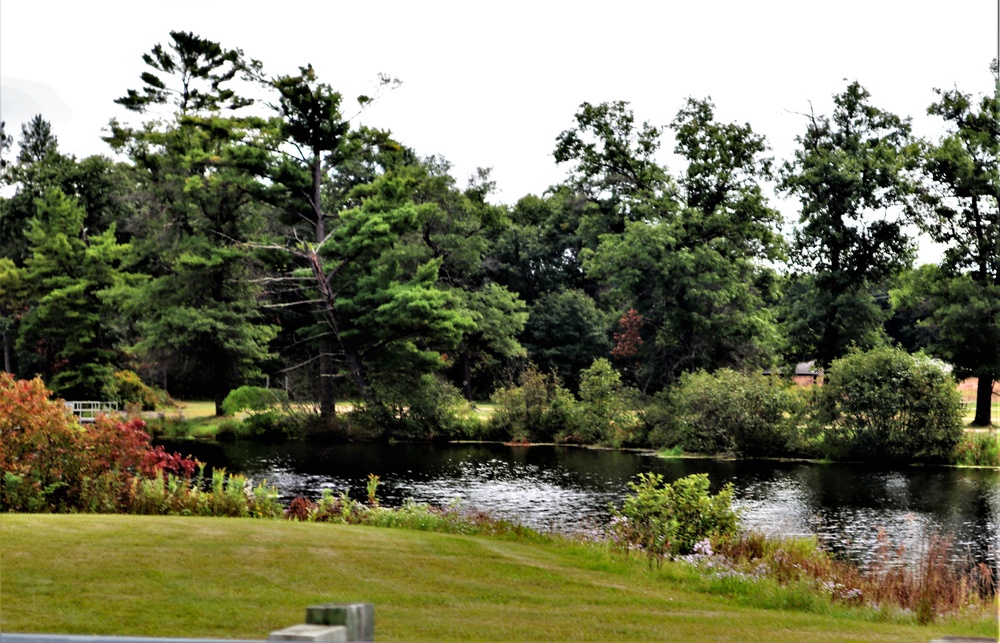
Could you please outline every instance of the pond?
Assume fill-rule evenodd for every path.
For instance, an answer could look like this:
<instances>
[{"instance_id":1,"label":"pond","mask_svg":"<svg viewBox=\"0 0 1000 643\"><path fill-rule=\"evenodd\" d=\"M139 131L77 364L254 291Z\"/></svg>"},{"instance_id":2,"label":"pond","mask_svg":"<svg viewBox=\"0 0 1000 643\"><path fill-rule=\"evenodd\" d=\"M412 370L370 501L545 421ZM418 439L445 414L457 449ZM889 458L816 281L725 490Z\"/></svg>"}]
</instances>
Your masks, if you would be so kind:
<instances>
[{"instance_id":1,"label":"pond","mask_svg":"<svg viewBox=\"0 0 1000 643\"><path fill-rule=\"evenodd\" d=\"M923 466L902 468L764 460L664 459L645 453L548 446L515 447L498 444L394 444L357 443L324 445L295 442L282 444L165 442L166 449L192 455L211 466L269 481L286 500L299 495L316 499L325 488L363 500L368 473L380 476L379 498L384 505L396 506L408 498L441 506L459 500L464 508L477 509L541 529L570 532L597 529L609 519L611 503L620 504L637 473L649 471L662 474L669 481L695 473L708 473L714 491L729 481L734 484L736 503L743 511L744 526L773 535L815 535L825 547L863 562L876 551L880 530L909 551L917 551L933 532L954 536L956 555L996 565L1000 520L1000 476L996 470Z\"/></svg>"}]
</instances>

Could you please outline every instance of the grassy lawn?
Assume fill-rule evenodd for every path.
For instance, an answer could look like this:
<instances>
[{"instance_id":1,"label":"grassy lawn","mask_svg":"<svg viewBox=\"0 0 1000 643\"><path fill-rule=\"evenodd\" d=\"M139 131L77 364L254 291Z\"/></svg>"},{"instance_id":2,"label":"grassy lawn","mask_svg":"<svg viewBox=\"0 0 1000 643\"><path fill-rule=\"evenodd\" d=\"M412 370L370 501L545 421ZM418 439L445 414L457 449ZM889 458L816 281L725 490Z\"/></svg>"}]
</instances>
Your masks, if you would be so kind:
<instances>
[{"instance_id":1,"label":"grassy lawn","mask_svg":"<svg viewBox=\"0 0 1000 643\"><path fill-rule=\"evenodd\" d=\"M221 420L226 419L215 416L215 405L213 401L177 401L177 406L165 408L145 415L145 419L150 428L174 438L171 434L176 432L178 437L214 438Z\"/></svg>"},{"instance_id":2,"label":"grassy lawn","mask_svg":"<svg viewBox=\"0 0 1000 643\"><path fill-rule=\"evenodd\" d=\"M497 404L488 402L481 402L477 401L473 403L472 415L473 415L483 421L488 421L496 411Z\"/></svg>"},{"instance_id":3,"label":"grassy lawn","mask_svg":"<svg viewBox=\"0 0 1000 643\"><path fill-rule=\"evenodd\" d=\"M756 595L732 599L691 591L698 582L691 571L667 564L659 573L635 562L613 560L591 547L568 544L543 545L394 529L258 520L79 515L0 515L0 631L266 639L269 632L302 622L307 605L323 602L371 601L376 607L376 637L381 640L926 640L948 636L997 636L996 624L990 619L974 622L941 621L925 627L880 620L869 612L831 606L816 613L793 609L764 609L766 605L790 602L765 590Z\"/></svg>"},{"instance_id":4,"label":"grassy lawn","mask_svg":"<svg viewBox=\"0 0 1000 643\"><path fill-rule=\"evenodd\" d=\"M967 426L971 424L975 416L976 407L975 402L964 404L965 415L964 420ZM992 416L994 426L1000 426L1000 402L994 402L991 406L991 418Z\"/></svg>"}]
</instances>

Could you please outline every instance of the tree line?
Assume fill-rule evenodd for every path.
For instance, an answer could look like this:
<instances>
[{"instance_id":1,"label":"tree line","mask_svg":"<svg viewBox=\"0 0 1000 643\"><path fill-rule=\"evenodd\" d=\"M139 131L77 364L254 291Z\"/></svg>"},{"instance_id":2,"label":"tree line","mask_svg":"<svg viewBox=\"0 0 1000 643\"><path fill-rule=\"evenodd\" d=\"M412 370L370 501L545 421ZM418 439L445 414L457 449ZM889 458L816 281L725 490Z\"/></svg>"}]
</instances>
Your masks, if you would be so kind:
<instances>
[{"instance_id":1,"label":"tree line","mask_svg":"<svg viewBox=\"0 0 1000 643\"><path fill-rule=\"evenodd\" d=\"M603 359L625 385L651 397L697 371L775 371L806 359L826 367L852 350L894 345L942 358L962 377L979 377L975 424L989 425L992 383L1000 377L1000 95L981 96L941 89L927 112L940 118L947 132L934 142L914 136L909 119L879 108L857 81L835 96L832 114L807 114L791 160L772 159L766 140L748 124L719 122L711 100L689 98L666 128L636 120L628 102L583 103L555 142L554 159L567 170L565 181L509 205L496 205L488 169L460 186L445 159L421 155L386 131L360 125L358 116L378 95L347 100L307 65L288 75L274 75L241 51L187 32L175 32L142 56L147 71L116 102L134 114L134 122L111 120L105 139L118 161L101 155L78 159L59 150L57 136L41 114L22 126L19 139L2 132L4 197L0 201L0 326L6 371L26 378L39 374L60 397L86 399L112 398L131 372L178 397L213 398L220 412L227 393L245 384L287 389L292 399L315 401L323 418L336 418L336 400L346 398L386 419L459 392L467 399L484 399L528 373L554 374L574 394ZM770 183L799 202L799 216L790 239L781 233L782 217L762 188ZM946 248L941 263L914 268L914 226ZM667 132L683 167L672 171L655 159ZM400 81L382 76L380 93Z\"/></svg>"}]
</instances>

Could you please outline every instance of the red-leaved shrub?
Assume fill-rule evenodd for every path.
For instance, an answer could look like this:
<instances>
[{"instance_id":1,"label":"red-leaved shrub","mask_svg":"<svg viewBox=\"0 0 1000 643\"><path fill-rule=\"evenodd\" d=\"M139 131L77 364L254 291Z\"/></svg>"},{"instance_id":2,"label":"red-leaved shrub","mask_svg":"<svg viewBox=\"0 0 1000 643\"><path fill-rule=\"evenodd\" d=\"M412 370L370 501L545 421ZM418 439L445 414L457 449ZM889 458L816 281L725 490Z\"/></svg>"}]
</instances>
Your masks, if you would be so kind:
<instances>
[{"instance_id":1,"label":"red-leaved shrub","mask_svg":"<svg viewBox=\"0 0 1000 643\"><path fill-rule=\"evenodd\" d=\"M50 393L39 378L18 381L11 374L1 373L0 381L0 511L121 511L127 504L127 495L134 477L154 478L160 473L170 473L190 478L197 464L194 460L165 452L162 447L153 447L142 419L101 416L89 426L81 426L60 400L50 400Z\"/></svg>"}]
</instances>

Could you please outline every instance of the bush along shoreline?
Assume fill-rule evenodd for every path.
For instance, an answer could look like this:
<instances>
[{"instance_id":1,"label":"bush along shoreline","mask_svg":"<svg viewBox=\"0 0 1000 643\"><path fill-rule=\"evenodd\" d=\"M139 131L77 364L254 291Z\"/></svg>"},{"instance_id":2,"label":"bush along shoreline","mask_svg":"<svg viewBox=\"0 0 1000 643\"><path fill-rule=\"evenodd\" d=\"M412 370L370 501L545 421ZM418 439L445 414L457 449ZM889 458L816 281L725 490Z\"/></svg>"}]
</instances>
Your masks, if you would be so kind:
<instances>
[{"instance_id":1,"label":"bush along shoreline","mask_svg":"<svg viewBox=\"0 0 1000 643\"><path fill-rule=\"evenodd\" d=\"M154 436L166 438L205 437L216 439L354 441L449 441L458 440L654 449L675 456L684 454L748 458L781 458L859 462L867 461L1000 467L1000 432L989 430L965 431L963 411L953 378L942 364L923 355L884 346L867 351L855 350L832 363L822 386L799 387L777 376L724 369L686 373L672 386L649 397L626 385L611 363L601 358L580 373L577 392L569 391L555 373L544 373L529 363L516 384L496 391L486 408L477 407L431 376L417 388L386 404L351 403L333 417L320 417L312 407L292 404L284 391L248 386L233 390L222 405L229 415L201 423L155 420L148 426Z\"/></svg>"}]
</instances>

